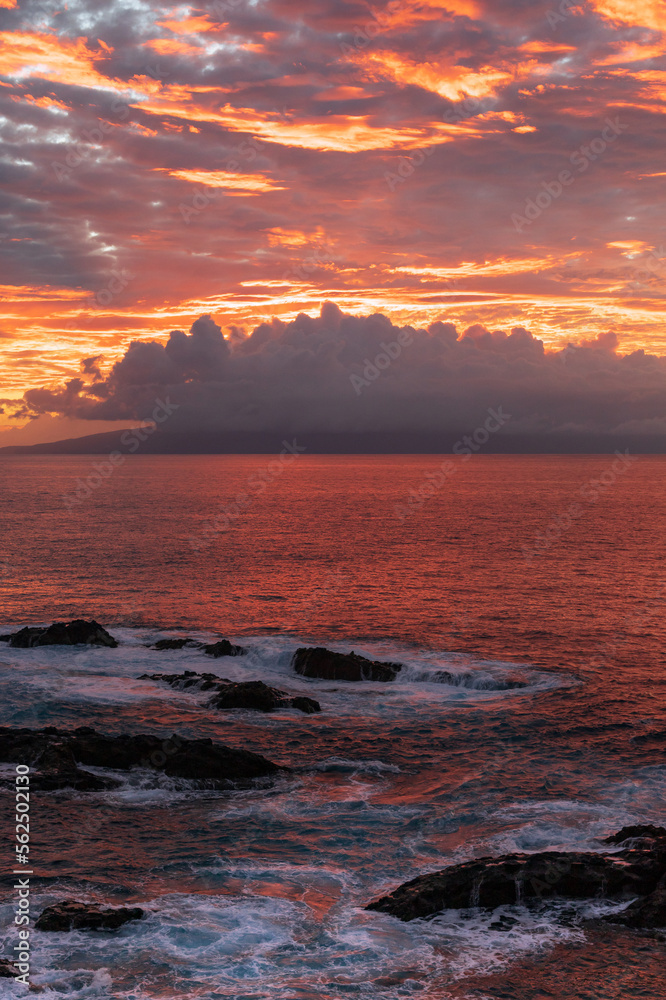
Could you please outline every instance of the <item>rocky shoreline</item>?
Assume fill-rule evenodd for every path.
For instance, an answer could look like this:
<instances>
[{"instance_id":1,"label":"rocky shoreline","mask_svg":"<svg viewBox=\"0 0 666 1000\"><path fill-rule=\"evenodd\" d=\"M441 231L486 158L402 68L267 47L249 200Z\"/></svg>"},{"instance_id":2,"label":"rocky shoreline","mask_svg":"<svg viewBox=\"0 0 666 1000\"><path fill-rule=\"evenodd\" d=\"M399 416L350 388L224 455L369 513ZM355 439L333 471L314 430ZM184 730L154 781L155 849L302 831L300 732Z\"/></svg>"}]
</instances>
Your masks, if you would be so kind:
<instances>
[{"instance_id":1,"label":"rocky shoreline","mask_svg":"<svg viewBox=\"0 0 666 1000\"><path fill-rule=\"evenodd\" d=\"M0 763L25 764L36 770L30 783L47 791L67 787L93 791L119 786L119 782L111 777L101 777L83 769L90 767L124 771L140 768L158 769L168 776L198 782L208 788L225 789L247 787L257 779L272 778L289 770L257 754L215 743L210 739L183 739L176 735L167 740L147 734L111 736L100 734L88 726L66 731L47 726L42 730L0 728Z\"/></svg>"},{"instance_id":2,"label":"rocky shoreline","mask_svg":"<svg viewBox=\"0 0 666 1000\"><path fill-rule=\"evenodd\" d=\"M630 901L628 909L607 919L633 927L666 927L666 829L646 826L627 828L607 839L607 844L628 846L617 853L546 852L481 858L417 877L368 905L365 909L388 914L404 921L431 917L446 909L488 908L525 903L530 900L551 898L580 899L604 898Z\"/></svg>"},{"instance_id":3,"label":"rocky shoreline","mask_svg":"<svg viewBox=\"0 0 666 1000\"><path fill-rule=\"evenodd\" d=\"M444 911L519 905L545 899L610 900L627 906L604 920L631 928L649 930L666 928L666 828L652 825L626 827L606 839L598 852L552 851L482 857L416 877L366 905L365 909L408 921L433 917ZM167 740L151 734L104 735L87 726L68 731L50 726L40 729L0 728L0 762L27 765L32 769L31 786L47 792L69 788L79 791L102 791L119 787L118 777L89 770L129 771L141 768L157 769L169 777L185 779L200 787L225 790L241 789L288 774L291 770L249 750L235 749L208 739L185 739L175 734ZM177 690L211 693L207 706L219 710L242 709L265 712L292 707L308 715L322 711L318 701L273 688L260 681L232 681L213 674L188 670L180 674L146 673L138 678L166 684ZM391 683L400 674L403 664L370 660L354 652L340 653L321 647L299 647L290 661L297 676L330 681ZM73 929L110 930L144 915L140 908L111 910L69 899L47 908L35 924L37 930L60 931ZM83 644L114 648L120 644L98 622L79 620L42 627L27 627L1 639L14 648ZM149 647L161 651L196 648L213 657L245 655L248 651L223 639L209 645L184 637L160 640ZM9 974L3 965L0 976Z\"/></svg>"}]
</instances>

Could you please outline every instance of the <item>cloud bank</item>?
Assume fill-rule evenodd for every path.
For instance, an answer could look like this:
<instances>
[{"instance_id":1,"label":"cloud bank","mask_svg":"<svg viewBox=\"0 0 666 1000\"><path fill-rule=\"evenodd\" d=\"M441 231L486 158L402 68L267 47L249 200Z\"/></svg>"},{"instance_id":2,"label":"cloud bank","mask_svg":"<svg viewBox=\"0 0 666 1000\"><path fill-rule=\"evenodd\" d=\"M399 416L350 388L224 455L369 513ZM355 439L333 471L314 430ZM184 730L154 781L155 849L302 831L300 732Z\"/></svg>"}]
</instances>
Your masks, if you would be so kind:
<instances>
[{"instance_id":1,"label":"cloud bank","mask_svg":"<svg viewBox=\"0 0 666 1000\"><path fill-rule=\"evenodd\" d=\"M383 314L357 316L343 313L334 303L326 302L317 317L301 314L288 323L277 319L259 325L248 335L234 327L225 334L209 315L199 317L188 332L173 330L165 342L136 340L103 377L98 356L82 360L81 377L69 380L56 389L36 388L27 391L18 413L22 416L57 415L77 420L112 421L150 418L159 399L176 405L167 428L168 432L318 434L448 434L475 427L492 406L512 416L507 433L549 438L555 435L624 435L666 438L666 359L638 350L622 354L613 332L551 351L526 329L489 330L478 324L459 332L452 323L437 321L426 329L395 325Z\"/></svg>"}]
</instances>

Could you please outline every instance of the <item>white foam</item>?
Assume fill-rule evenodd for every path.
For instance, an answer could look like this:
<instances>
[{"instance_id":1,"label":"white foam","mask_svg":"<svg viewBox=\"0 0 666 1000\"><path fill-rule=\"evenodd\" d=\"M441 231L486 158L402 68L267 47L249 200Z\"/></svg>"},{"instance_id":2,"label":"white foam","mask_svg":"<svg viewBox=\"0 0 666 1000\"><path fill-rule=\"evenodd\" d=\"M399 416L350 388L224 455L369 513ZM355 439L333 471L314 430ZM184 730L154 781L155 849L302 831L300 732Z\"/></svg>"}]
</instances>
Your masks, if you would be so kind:
<instances>
[{"instance_id":1,"label":"white foam","mask_svg":"<svg viewBox=\"0 0 666 1000\"><path fill-rule=\"evenodd\" d=\"M355 644L356 651L370 658L405 664L393 683L332 681L304 678L296 674L291 665L293 654L303 640L261 636L249 637L228 636L248 650L247 656L213 659L194 647L159 652L147 646L168 634L154 630L122 628L112 630L121 643L118 648L45 646L19 650L8 648L0 667L0 693L6 694L4 716L19 725L24 718L46 712L57 705L138 706L154 702L178 706L180 710L211 715L206 706L210 693L175 690L165 683L137 679L143 674L177 674L188 670L212 674L235 681L258 680L296 695L309 695L320 701L325 716L307 716L309 726L324 725L333 713L337 718L414 718L426 708L462 702L480 704L530 697L541 692L577 683L571 676L537 670L529 665L477 660L460 654L419 650L401 643ZM266 715L252 712L253 723L269 727L294 718L294 710L287 709ZM220 636L192 631L192 638L210 643ZM512 689L506 685L517 678L527 686ZM349 645L332 643L330 648L349 652Z\"/></svg>"},{"instance_id":2,"label":"white foam","mask_svg":"<svg viewBox=\"0 0 666 1000\"><path fill-rule=\"evenodd\" d=\"M432 919L406 922L359 908L365 889L343 874L305 866L238 867L228 873L244 883L233 894L171 893L141 903L147 916L112 933L34 934L33 980L45 997L161 1000L165 996L286 999L295 995L337 998L350 992L390 1000L405 995L402 988L410 982L427 999L443 995L428 985L439 980L459 980L473 973L499 971L515 959L562 942L584 942L585 934L580 921L619 911L627 903L544 901L530 908L506 905L493 911L475 910L459 911L447 910ZM262 894L262 880L282 878L284 896ZM141 977L141 986L127 980L149 954L151 974ZM35 906L47 905L55 897L36 897ZM9 995L21 995L20 988L8 984ZM6 948L11 932L3 933ZM396 986L385 985L394 976Z\"/></svg>"}]
</instances>

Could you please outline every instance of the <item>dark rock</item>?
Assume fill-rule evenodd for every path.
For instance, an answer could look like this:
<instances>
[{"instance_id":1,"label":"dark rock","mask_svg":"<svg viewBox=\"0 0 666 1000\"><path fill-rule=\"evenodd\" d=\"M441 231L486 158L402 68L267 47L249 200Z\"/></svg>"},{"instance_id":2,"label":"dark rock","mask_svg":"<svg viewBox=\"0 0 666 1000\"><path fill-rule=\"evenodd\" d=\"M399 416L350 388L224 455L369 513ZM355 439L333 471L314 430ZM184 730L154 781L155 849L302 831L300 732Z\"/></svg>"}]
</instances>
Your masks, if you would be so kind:
<instances>
[{"instance_id":1,"label":"dark rock","mask_svg":"<svg viewBox=\"0 0 666 1000\"><path fill-rule=\"evenodd\" d=\"M157 673L140 675L139 679L145 679L162 682L166 683L175 688L181 690L186 690L191 688L204 691L216 688L220 684L230 684L232 682L211 673L200 674L195 671L188 670L181 674L167 674Z\"/></svg>"},{"instance_id":2,"label":"dark rock","mask_svg":"<svg viewBox=\"0 0 666 1000\"><path fill-rule=\"evenodd\" d=\"M291 707L307 714L313 714L321 711L321 706L316 700L303 696L298 696L291 699Z\"/></svg>"},{"instance_id":3,"label":"dark rock","mask_svg":"<svg viewBox=\"0 0 666 1000\"><path fill-rule=\"evenodd\" d=\"M15 967L9 960L4 958L0 960L0 978L13 978L19 975L19 971Z\"/></svg>"},{"instance_id":4,"label":"dark rock","mask_svg":"<svg viewBox=\"0 0 666 1000\"><path fill-rule=\"evenodd\" d=\"M26 648L45 645L71 645L84 644L111 647L118 647L118 642L96 621L75 620L69 623L57 622L47 627L25 627L10 637L10 646L18 648Z\"/></svg>"},{"instance_id":5,"label":"dark rock","mask_svg":"<svg viewBox=\"0 0 666 1000\"><path fill-rule=\"evenodd\" d=\"M458 909L477 906L494 908L535 898L559 897L575 899L599 897L628 897L643 896L654 890L666 867L666 841L663 849L652 852L628 851L609 857L600 854L548 852L530 855L518 854L495 858L482 858L419 877L401 886L389 895L373 902L365 908L390 914L406 921L435 914L446 908Z\"/></svg>"},{"instance_id":6,"label":"dark rock","mask_svg":"<svg viewBox=\"0 0 666 1000\"><path fill-rule=\"evenodd\" d=\"M637 825L624 827L621 831L605 839L603 843L612 844L621 844L629 840L640 839L657 839L666 837L666 828L648 824L646 825Z\"/></svg>"},{"instance_id":7,"label":"dark rock","mask_svg":"<svg viewBox=\"0 0 666 1000\"><path fill-rule=\"evenodd\" d=\"M477 673L472 672L463 674L457 674L441 670L432 673L423 679L435 683L440 683L463 688L478 690L499 691L521 689L529 686L528 681L515 677L509 677L502 679L487 677L482 677Z\"/></svg>"},{"instance_id":8,"label":"dark rock","mask_svg":"<svg viewBox=\"0 0 666 1000\"><path fill-rule=\"evenodd\" d=\"M47 907L38 918L35 924L35 930L52 932L76 930L114 930L130 921L139 919L144 916L144 911L140 907L104 909L95 904L88 904L73 900L65 900L54 905Z\"/></svg>"},{"instance_id":9,"label":"dark rock","mask_svg":"<svg viewBox=\"0 0 666 1000\"><path fill-rule=\"evenodd\" d=\"M38 773L32 775L30 783L33 788L48 791L69 787L82 791L95 791L119 787L120 782L112 778L95 775L78 767L70 747L61 743L54 743L47 746L35 761L34 767Z\"/></svg>"},{"instance_id":10,"label":"dark rock","mask_svg":"<svg viewBox=\"0 0 666 1000\"><path fill-rule=\"evenodd\" d=\"M0 635L0 642L8 642L13 638L12 634L8 634L4 635Z\"/></svg>"},{"instance_id":11,"label":"dark rock","mask_svg":"<svg viewBox=\"0 0 666 1000\"><path fill-rule=\"evenodd\" d=\"M309 714L321 711L319 703L310 698L302 697L292 698L283 691L270 687L261 681L233 682L210 673L200 674L193 671L188 671L178 675L161 674L143 675L138 679L147 679L164 682L178 689L185 690L191 688L203 691L214 689L215 693L206 705L220 710L245 709L270 712L280 708L294 708Z\"/></svg>"},{"instance_id":12,"label":"dark rock","mask_svg":"<svg viewBox=\"0 0 666 1000\"><path fill-rule=\"evenodd\" d=\"M632 928L666 928L666 877L660 881L655 890L644 898L639 898L620 913L605 918L610 922L619 923Z\"/></svg>"},{"instance_id":13,"label":"dark rock","mask_svg":"<svg viewBox=\"0 0 666 1000\"><path fill-rule=\"evenodd\" d=\"M359 681L376 681L387 682L394 681L403 664L370 660L352 651L348 654L331 651L323 647L303 648L296 649L292 662L293 669L302 676L330 680Z\"/></svg>"},{"instance_id":14,"label":"dark rock","mask_svg":"<svg viewBox=\"0 0 666 1000\"><path fill-rule=\"evenodd\" d=\"M203 645L203 649L206 654L216 658L228 656L240 656L246 653L246 649L240 646L231 644L227 639L223 639L215 643Z\"/></svg>"},{"instance_id":15,"label":"dark rock","mask_svg":"<svg viewBox=\"0 0 666 1000\"><path fill-rule=\"evenodd\" d=\"M254 779L272 776L287 770L257 754L214 743L209 739L186 740L174 735L167 740L151 735L131 735L109 736L100 734L87 727L69 731L50 727L42 730L0 728L0 761L33 765L42 753L55 744L70 751L76 763L88 767L97 767L125 770L140 767L157 768L169 776L189 779L205 783L206 787L229 788L249 785Z\"/></svg>"},{"instance_id":16,"label":"dark rock","mask_svg":"<svg viewBox=\"0 0 666 1000\"><path fill-rule=\"evenodd\" d=\"M195 648L200 648L203 644L189 637L183 638L170 638L159 640L149 647L158 650L179 650L186 646L189 646Z\"/></svg>"},{"instance_id":17,"label":"dark rock","mask_svg":"<svg viewBox=\"0 0 666 1000\"><path fill-rule=\"evenodd\" d=\"M279 708L293 708L309 714L322 711L319 703L312 699L303 697L290 698L285 692L268 686L260 681L236 683L230 682L218 685L217 692L208 704L220 710L237 708L254 709L265 712L269 712Z\"/></svg>"}]
</instances>

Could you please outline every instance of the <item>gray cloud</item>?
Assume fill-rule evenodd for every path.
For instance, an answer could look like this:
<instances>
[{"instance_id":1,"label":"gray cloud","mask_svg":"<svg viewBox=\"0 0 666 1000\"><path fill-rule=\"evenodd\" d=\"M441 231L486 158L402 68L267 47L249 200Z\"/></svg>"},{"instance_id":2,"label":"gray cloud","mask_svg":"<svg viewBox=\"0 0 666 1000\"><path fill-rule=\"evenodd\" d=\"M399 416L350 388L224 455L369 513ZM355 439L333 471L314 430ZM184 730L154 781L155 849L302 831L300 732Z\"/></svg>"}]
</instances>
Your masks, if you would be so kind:
<instances>
[{"instance_id":1,"label":"gray cloud","mask_svg":"<svg viewBox=\"0 0 666 1000\"><path fill-rule=\"evenodd\" d=\"M545 437L560 434L621 434L663 436L666 444L666 359L639 351L622 354L612 333L556 351L545 350L543 342L519 326L507 332L475 325L460 334L451 323L435 322L426 329L396 326L384 315L355 316L342 313L333 303L325 303L318 317L301 314L289 323L275 319L257 326L248 337L236 330L228 340L210 316L199 317L188 333L173 331L164 345L155 341L134 341L104 380L87 383L74 378L57 390L33 389L24 394L24 414L54 414L86 420L115 420L148 417L158 396L166 396L179 407L169 431L316 433L447 433L474 426L488 407L501 405L512 416L510 432Z\"/></svg>"}]
</instances>

